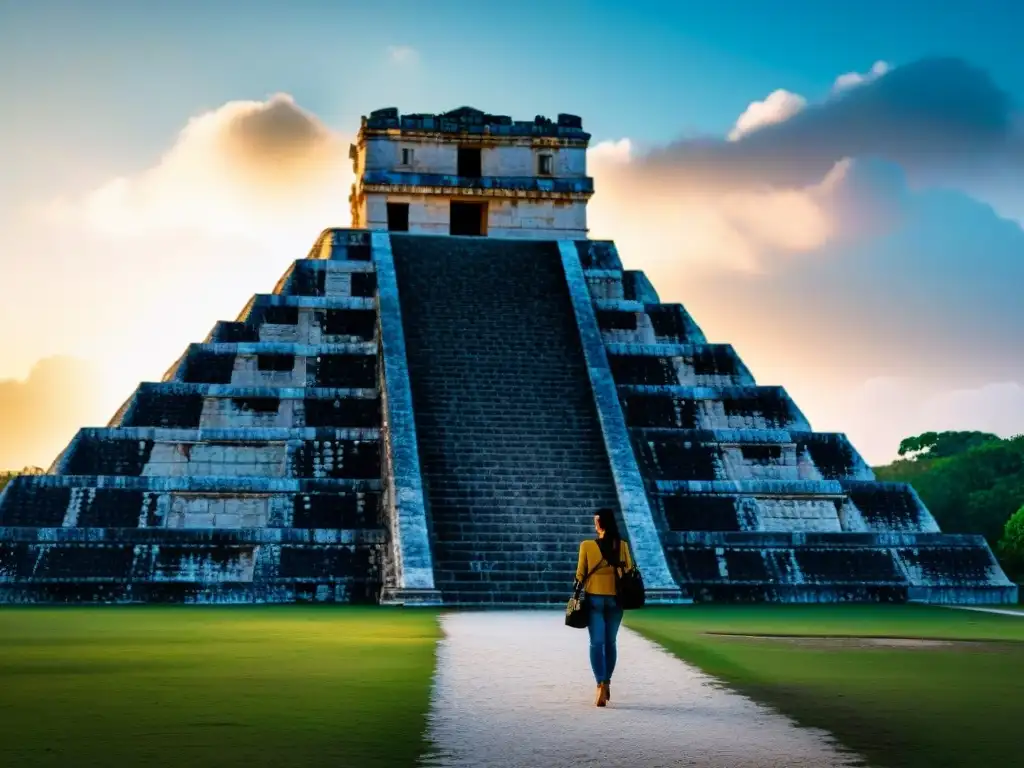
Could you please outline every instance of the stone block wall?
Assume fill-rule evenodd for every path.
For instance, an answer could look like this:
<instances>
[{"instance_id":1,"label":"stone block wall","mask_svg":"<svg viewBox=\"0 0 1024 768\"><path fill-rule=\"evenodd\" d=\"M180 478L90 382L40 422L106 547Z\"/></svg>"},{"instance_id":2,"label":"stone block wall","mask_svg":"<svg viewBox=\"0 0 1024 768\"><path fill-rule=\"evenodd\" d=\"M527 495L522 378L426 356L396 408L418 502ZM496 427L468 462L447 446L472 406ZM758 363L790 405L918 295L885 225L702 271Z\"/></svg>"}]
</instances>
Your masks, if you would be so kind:
<instances>
[{"instance_id":1,"label":"stone block wall","mask_svg":"<svg viewBox=\"0 0 1024 768\"><path fill-rule=\"evenodd\" d=\"M552 199L538 200L489 195L485 196L466 197L465 202L487 202L487 236L493 238L508 238L546 240L583 237L587 231L586 205L584 201L567 201ZM409 231L416 234L433 235L449 235L451 225L451 198L434 194L410 192L393 193L367 193L365 206L366 224L368 229L388 230L387 203L405 203L409 205Z\"/></svg>"},{"instance_id":2,"label":"stone block wall","mask_svg":"<svg viewBox=\"0 0 1024 768\"><path fill-rule=\"evenodd\" d=\"M254 297L235 321L217 323L203 343L191 345L160 382L142 384L106 428L82 429L44 477L18 477L0 498L0 602L235 602L374 601L380 593L388 548L386 510L381 509L381 414L376 272L370 257L369 234L334 231L320 236L311 260L295 261L273 293Z\"/></svg>"},{"instance_id":3,"label":"stone block wall","mask_svg":"<svg viewBox=\"0 0 1024 768\"><path fill-rule=\"evenodd\" d=\"M391 171L424 174L438 174L454 176L458 173L458 149L461 141L454 137L444 137L435 134L400 140L381 137L368 138L365 143L365 151L360 153L356 173L361 176L366 171ZM499 176L528 177L537 175L538 157L541 152L552 155L554 177L586 178L586 147L557 146L548 141L526 138L518 141L507 141L500 144L483 145L481 149L481 171L483 176L495 177ZM402 165L402 149L412 149L411 163Z\"/></svg>"}]
</instances>

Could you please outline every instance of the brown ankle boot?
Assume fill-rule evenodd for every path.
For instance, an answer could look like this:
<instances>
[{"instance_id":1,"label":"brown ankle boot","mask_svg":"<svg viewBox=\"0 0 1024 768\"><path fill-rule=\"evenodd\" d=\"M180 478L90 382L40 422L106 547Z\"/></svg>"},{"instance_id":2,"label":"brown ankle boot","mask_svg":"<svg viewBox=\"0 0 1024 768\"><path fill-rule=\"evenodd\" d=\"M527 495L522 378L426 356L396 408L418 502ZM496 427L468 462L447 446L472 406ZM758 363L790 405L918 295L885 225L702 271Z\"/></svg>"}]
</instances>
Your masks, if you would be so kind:
<instances>
[{"instance_id":1,"label":"brown ankle boot","mask_svg":"<svg viewBox=\"0 0 1024 768\"><path fill-rule=\"evenodd\" d=\"M610 681L607 681L602 684L604 691L604 697L606 702L610 702L611 698L610 691Z\"/></svg>"},{"instance_id":2,"label":"brown ankle boot","mask_svg":"<svg viewBox=\"0 0 1024 768\"><path fill-rule=\"evenodd\" d=\"M604 684L598 684L597 687L595 702L595 706L600 707L606 706L606 701Z\"/></svg>"}]
</instances>

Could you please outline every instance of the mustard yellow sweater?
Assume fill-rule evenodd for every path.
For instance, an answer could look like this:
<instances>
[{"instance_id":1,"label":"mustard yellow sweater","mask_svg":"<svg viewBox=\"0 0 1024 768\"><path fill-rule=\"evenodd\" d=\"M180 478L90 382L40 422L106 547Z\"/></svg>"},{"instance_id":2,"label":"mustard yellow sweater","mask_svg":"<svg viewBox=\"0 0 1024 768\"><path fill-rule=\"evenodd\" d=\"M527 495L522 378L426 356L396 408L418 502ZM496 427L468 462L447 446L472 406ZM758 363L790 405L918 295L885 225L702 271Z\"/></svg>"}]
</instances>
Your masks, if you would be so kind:
<instances>
[{"instance_id":1,"label":"mustard yellow sweater","mask_svg":"<svg viewBox=\"0 0 1024 768\"><path fill-rule=\"evenodd\" d=\"M616 594L615 567L606 563L592 572L584 588L587 593L596 595L611 596ZM596 540L584 540L580 546L576 580L580 581L603 560ZM633 565L628 545L624 541L620 543L619 559L627 571Z\"/></svg>"}]
</instances>

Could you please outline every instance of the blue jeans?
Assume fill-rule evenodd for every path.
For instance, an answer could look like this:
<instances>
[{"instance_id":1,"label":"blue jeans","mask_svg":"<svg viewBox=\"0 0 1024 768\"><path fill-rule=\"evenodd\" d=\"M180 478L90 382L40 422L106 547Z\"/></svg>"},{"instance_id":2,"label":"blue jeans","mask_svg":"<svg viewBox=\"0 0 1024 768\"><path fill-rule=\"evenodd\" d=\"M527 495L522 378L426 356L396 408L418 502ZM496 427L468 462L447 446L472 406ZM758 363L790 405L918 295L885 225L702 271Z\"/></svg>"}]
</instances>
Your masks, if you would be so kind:
<instances>
[{"instance_id":1,"label":"blue jeans","mask_svg":"<svg viewBox=\"0 0 1024 768\"><path fill-rule=\"evenodd\" d=\"M596 683L610 682L613 674L617 659L616 638L623 614L622 610L618 607L614 596L594 595L588 594L587 599L590 604L588 626L590 641L590 660Z\"/></svg>"}]
</instances>

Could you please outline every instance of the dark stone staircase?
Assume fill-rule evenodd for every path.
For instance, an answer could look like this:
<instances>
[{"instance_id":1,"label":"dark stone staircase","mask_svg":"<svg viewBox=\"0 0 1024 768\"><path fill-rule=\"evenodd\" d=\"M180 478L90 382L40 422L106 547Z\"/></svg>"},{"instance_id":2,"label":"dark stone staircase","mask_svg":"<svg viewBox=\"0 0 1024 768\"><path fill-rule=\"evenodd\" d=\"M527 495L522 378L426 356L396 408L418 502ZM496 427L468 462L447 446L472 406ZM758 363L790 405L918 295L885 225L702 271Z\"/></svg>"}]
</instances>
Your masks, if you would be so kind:
<instances>
[{"instance_id":1,"label":"dark stone staircase","mask_svg":"<svg viewBox=\"0 0 1024 768\"><path fill-rule=\"evenodd\" d=\"M619 506L598 420L557 243L392 235L419 447L433 537L436 584L449 604L552 604L566 600L575 570L579 541L593 536L592 513L598 506Z\"/></svg>"}]
</instances>

